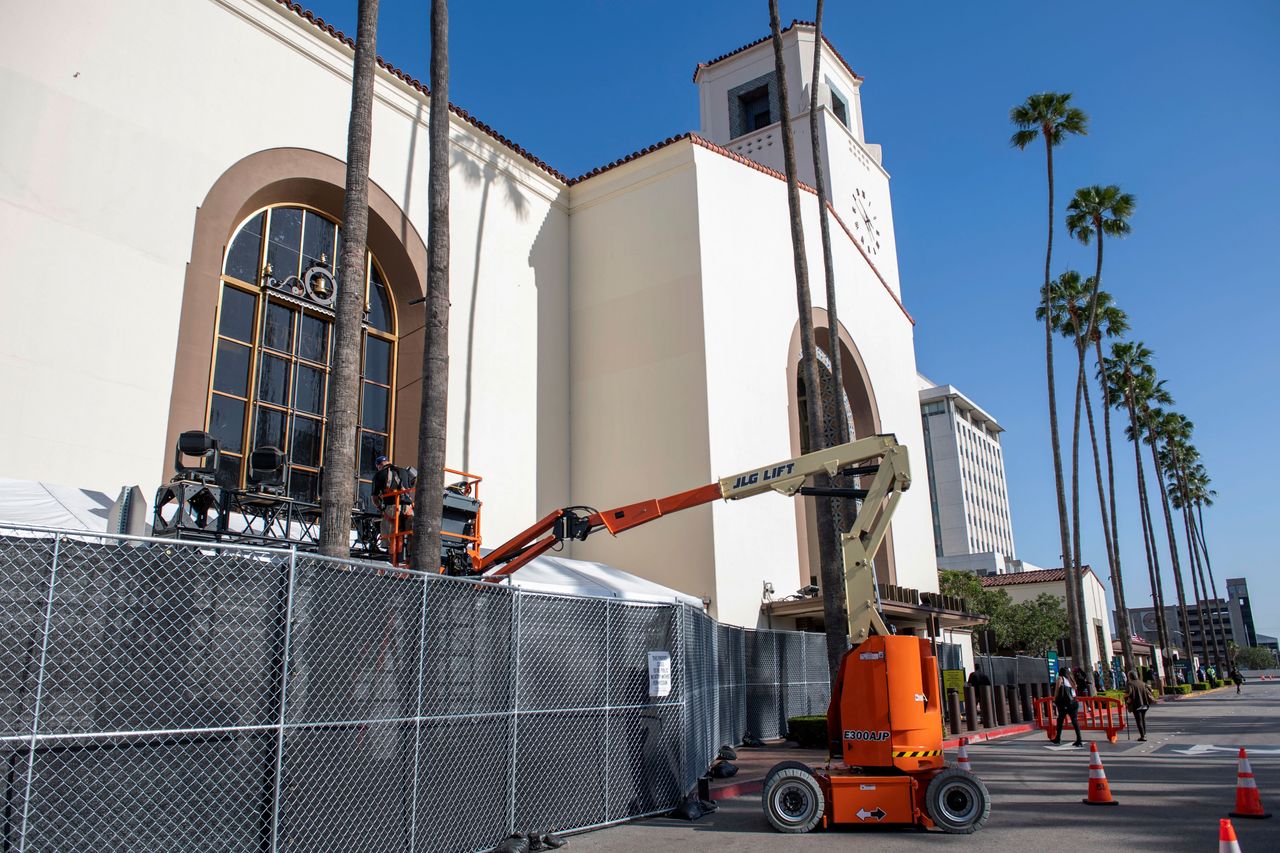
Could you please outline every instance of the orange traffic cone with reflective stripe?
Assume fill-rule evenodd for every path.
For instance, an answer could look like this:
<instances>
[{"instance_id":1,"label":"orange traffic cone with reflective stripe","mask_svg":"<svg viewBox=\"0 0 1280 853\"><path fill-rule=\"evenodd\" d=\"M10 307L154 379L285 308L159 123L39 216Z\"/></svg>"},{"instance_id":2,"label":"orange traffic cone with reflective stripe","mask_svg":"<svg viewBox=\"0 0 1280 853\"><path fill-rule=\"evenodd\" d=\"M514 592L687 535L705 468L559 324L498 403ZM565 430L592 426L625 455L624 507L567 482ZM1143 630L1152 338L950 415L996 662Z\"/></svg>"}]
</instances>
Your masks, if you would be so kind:
<instances>
[{"instance_id":1,"label":"orange traffic cone with reflective stripe","mask_svg":"<svg viewBox=\"0 0 1280 853\"><path fill-rule=\"evenodd\" d=\"M1081 801L1085 804L1094 805L1118 805L1118 801L1113 799L1109 787L1096 742L1091 742L1090 768L1087 798Z\"/></svg>"},{"instance_id":2,"label":"orange traffic cone with reflective stripe","mask_svg":"<svg viewBox=\"0 0 1280 853\"><path fill-rule=\"evenodd\" d=\"M1236 834L1230 820L1226 819L1220 819L1220 830L1219 853L1242 853Z\"/></svg>"},{"instance_id":3,"label":"orange traffic cone with reflective stripe","mask_svg":"<svg viewBox=\"0 0 1280 853\"><path fill-rule=\"evenodd\" d=\"M967 747L968 739L962 737L959 743L957 761L957 768L970 773L974 773L967 753Z\"/></svg>"},{"instance_id":4,"label":"orange traffic cone with reflective stripe","mask_svg":"<svg viewBox=\"0 0 1280 853\"><path fill-rule=\"evenodd\" d=\"M1239 752L1238 765L1238 777L1236 793L1236 810L1230 813L1231 817L1252 818L1258 819L1271 817L1270 813L1265 813L1260 800L1260 796L1245 748L1241 748Z\"/></svg>"}]
</instances>

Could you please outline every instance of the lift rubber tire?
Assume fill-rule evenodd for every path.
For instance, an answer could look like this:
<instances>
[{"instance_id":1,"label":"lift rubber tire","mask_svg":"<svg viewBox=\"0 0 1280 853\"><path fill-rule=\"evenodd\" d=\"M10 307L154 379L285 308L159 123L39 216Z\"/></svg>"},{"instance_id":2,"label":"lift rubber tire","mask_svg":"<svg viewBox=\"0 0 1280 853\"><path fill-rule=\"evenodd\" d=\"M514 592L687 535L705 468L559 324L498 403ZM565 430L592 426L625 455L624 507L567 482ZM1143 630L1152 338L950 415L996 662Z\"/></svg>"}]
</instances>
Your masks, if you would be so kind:
<instances>
[{"instance_id":1,"label":"lift rubber tire","mask_svg":"<svg viewBox=\"0 0 1280 853\"><path fill-rule=\"evenodd\" d=\"M806 763L795 760L784 760L773 765L767 773L764 782L766 787L774 774L782 770L789 769L796 769L806 771L810 771L810 766Z\"/></svg>"},{"instance_id":2,"label":"lift rubber tire","mask_svg":"<svg viewBox=\"0 0 1280 853\"><path fill-rule=\"evenodd\" d=\"M955 834L967 834L975 832L984 825L990 814L990 796L982 781L969 772L949 767L932 778L925 792L925 810L931 820L945 832Z\"/></svg>"},{"instance_id":3,"label":"lift rubber tire","mask_svg":"<svg viewBox=\"0 0 1280 853\"><path fill-rule=\"evenodd\" d=\"M825 795L817 779L808 767L802 765L798 767L773 768L766 781L762 796L763 810L768 821L778 832L794 834L809 832L821 822L826 808Z\"/></svg>"}]
</instances>

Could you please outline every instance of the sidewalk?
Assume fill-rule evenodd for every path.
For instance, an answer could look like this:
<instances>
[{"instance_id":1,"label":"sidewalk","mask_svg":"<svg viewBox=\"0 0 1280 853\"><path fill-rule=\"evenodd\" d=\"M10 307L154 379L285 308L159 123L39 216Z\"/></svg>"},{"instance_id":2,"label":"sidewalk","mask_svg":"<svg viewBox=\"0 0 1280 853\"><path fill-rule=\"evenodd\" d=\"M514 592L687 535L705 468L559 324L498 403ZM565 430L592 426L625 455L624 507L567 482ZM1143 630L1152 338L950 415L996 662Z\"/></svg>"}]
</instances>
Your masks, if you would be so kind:
<instances>
[{"instance_id":1,"label":"sidewalk","mask_svg":"<svg viewBox=\"0 0 1280 853\"><path fill-rule=\"evenodd\" d=\"M725 779L711 779L711 795L713 800L718 801L761 793L767 771L779 762L789 760L799 761L812 766L821 766L828 762L826 750L799 748L789 741L775 741L767 744L763 747L737 747L737 760L730 762L740 769L735 776ZM1034 723L1020 723L968 733L964 735L970 743L992 740L1035 730ZM944 750L953 750L959 746L960 735L943 740Z\"/></svg>"}]
</instances>

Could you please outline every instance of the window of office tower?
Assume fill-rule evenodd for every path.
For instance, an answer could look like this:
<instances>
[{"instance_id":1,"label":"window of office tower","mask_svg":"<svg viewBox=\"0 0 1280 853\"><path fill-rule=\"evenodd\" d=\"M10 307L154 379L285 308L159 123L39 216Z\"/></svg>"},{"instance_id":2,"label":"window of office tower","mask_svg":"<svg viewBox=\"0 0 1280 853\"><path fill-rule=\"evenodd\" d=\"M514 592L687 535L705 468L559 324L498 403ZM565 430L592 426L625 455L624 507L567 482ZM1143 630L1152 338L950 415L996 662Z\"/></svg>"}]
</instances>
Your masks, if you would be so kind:
<instances>
[{"instance_id":1,"label":"window of office tower","mask_svg":"<svg viewBox=\"0 0 1280 853\"><path fill-rule=\"evenodd\" d=\"M243 486L247 473L246 458L255 448L273 445L287 454L289 495L310 502L318 499L333 345L333 308L337 287L335 260L341 252L342 236L337 222L320 211L301 205L278 205L256 212L241 224L228 244L220 279L213 363L206 414L206 429L221 441L223 485ZM366 252L363 279L359 284L366 301L361 333L357 465L358 489L362 496L370 493L375 458L389 451L392 432L397 341L395 315L385 278L373 253Z\"/></svg>"}]
</instances>

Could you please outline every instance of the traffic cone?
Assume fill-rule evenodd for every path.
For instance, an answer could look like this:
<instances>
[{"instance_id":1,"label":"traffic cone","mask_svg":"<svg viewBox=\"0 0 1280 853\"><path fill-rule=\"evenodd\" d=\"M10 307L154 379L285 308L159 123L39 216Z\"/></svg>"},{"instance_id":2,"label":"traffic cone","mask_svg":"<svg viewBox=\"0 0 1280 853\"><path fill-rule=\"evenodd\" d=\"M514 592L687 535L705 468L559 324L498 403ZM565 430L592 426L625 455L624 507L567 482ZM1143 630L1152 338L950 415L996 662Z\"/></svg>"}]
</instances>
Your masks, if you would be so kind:
<instances>
[{"instance_id":1,"label":"traffic cone","mask_svg":"<svg viewBox=\"0 0 1280 853\"><path fill-rule=\"evenodd\" d=\"M1118 805L1118 801L1112 799L1108 781L1105 774L1096 742L1091 742L1090 768L1087 798L1081 801L1085 804L1094 805Z\"/></svg>"},{"instance_id":2,"label":"traffic cone","mask_svg":"<svg viewBox=\"0 0 1280 853\"><path fill-rule=\"evenodd\" d=\"M973 773L972 767L967 752L967 747L968 739L962 736L959 743L957 761L957 768L967 772Z\"/></svg>"},{"instance_id":3,"label":"traffic cone","mask_svg":"<svg viewBox=\"0 0 1280 853\"><path fill-rule=\"evenodd\" d=\"M1220 828L1219 853L1242 853L1236 834L1230 820L1226 819L1220 819Z\"/></svg>"},{"instance_id":4,"label":"traffic cone","mask_svg":"<svg viewBox=\"0 0 1280 853\"><path fill-rule=\"evenodd\" d=\"M1251 818L1258 819L1271 817L1270 813L1265 813L1260 800L1260 796L1245 748L1241 748L1239 752L1236 797L1236 810L1230 813L1231 817Z\"/></svg>"}]
</instances>

